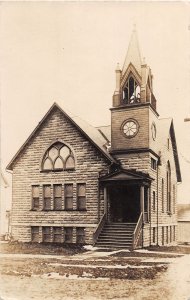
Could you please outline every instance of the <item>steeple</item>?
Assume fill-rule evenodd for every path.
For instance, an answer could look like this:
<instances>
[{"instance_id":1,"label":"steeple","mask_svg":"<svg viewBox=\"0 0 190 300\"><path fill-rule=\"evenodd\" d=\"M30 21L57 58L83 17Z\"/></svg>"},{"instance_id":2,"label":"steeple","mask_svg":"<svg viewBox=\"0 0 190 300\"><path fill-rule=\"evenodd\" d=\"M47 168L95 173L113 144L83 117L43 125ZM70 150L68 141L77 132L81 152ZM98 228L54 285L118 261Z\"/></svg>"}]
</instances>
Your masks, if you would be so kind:
<instances>
[{"instance_id":1,"label":"steeple","mask_svg":"<svg viewBox=\"0 0 190 300\"><path fill-rule=\"evenodd\" d=\"M139 46L137 33L135 24L134 26L129 44L127 54L124 63L122 71L122 76L123 76L128 67L130 63L133 64L133 65L139 74L140 76L141 74L141 65L142 63L140 50Z\"/></svg>"},{"instance_id":2,"label":"steeple","mask_svg":"<svg viewBox=\"0 0 190 300\"><path fill-rule=\"evenodd\" d=\"M136 28L134 27L129 44L127 53L122 70L121 71L118 64L115 71L116 73L116 86L113 97L113 107L133 105L137 104L139 105L143 105L146 103L150 103L153 109L156 110L156 100L153 93L152 76L150 67L145 63L145 58L141 59L141 55L138 40Z\"/></svg>"}]
</instances>

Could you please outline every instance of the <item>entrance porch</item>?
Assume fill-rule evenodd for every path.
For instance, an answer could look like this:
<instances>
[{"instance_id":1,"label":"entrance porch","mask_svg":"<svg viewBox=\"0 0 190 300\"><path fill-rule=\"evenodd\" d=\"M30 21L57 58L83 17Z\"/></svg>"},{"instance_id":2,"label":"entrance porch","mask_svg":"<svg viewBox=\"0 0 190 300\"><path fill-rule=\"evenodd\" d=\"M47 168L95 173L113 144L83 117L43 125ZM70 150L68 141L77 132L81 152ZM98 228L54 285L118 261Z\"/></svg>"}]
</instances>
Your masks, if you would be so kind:
<instances>
[{"instance_id":1,"label":"entrance porch","mask_svg":"<svg viewBox=\"0 0 190 300\"><path fill-rule=\"evenodd\" d=\"M104 191L104 213L94 234L94 240L97 245L102 246L108 245L109 246L128 248L142 247L143 243L143 224L149 221L149 190L151 179L147 174L138 173L135 171L132 172L127 170L120 170L99 179Z\"/></svg>"}]
</instances>

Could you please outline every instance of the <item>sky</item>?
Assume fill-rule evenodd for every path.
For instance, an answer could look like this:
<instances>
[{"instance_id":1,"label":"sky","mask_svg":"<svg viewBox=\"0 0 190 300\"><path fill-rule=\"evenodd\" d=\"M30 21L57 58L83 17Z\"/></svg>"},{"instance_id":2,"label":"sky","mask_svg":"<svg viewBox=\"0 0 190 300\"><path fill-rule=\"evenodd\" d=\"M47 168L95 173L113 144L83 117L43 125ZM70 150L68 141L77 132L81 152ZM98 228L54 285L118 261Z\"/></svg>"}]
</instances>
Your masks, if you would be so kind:
<instances>
[{"instance_id":1,"label":"sky","mask_svg":"<svg viewBox=\"0 0 190 300\"><path fill-rule=\"evenodd\" d=\"M184 122L184 117L190 117L190 3L186 2L63 2L44 1L40 2L26 2L1 2L0 31L1 47L0 51L1 61L1 166L4 172L6 166L51 106L55 102L95 126L110 124L110 108L112 104L112 97L115 87L115 69L118 62L122 68L134 24L136 24L141 52L147 63L151 67L154 78L154 91L157 101L157 110L161 117L173 117L183 181L178 188L178 201L184 203L190 202L190 177L189 173L190 161L190 122ZM5 174L10 179L11 175Z\"/></svg>"}]
</instances>

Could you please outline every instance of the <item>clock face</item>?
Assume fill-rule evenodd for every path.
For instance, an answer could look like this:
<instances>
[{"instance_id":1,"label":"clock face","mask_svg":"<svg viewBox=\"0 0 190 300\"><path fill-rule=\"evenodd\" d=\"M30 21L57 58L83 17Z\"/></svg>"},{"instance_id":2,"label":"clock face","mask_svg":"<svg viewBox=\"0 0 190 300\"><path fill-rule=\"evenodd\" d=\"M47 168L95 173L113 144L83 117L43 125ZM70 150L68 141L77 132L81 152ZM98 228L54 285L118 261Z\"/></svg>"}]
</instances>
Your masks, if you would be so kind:
<instances>
[{"instance_id":1,"label":"clock face","mask_svg":"<svg viewBox=\"0 0 190 300\"><path fill-rule=\"evenodd\" d=\"M122 129L125 136L129 138L131 138L135 136L138 132L138 127L139 127L137 122L135 120L131 119L127 120L124 124Z\"/></svg>"},{"instance_id":2,"label":"clock face","mask_svg":"<svg viewBox=\"0 0 190 300\"><path fill-rule=\"evenodd\" d=\"M153 141L154 140L156 139L156 126L154 122L153 122L151 128Z\"/></svg>"}]
</instances>

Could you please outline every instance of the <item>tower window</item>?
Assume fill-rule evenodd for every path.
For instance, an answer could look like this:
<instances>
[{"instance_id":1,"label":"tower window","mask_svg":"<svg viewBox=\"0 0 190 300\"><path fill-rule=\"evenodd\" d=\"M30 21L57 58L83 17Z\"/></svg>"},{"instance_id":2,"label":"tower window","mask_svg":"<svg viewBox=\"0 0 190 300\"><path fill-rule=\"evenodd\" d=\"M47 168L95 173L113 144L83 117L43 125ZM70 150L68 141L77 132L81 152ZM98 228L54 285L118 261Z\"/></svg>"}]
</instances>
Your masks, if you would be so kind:
<instances>
[{"instance_id":1,"label":"tower window","mask_svg":"<svg viewBox=\"0 0 190 300\"><path fill-rule=\"evenodd\" d=\"M140 87L136 80L131 76L130 76L125 86L124 85L123 94L123 100L124 104L127 104L140 103Z\"/></svg>"},{"instance_id":2,"label":"tower window","mask_svg":"<svg viewBox=\"0 0 190 300\"><path fill-rule=\"evenodd\" d=\"M151 158L151 168L155 170L156 170L157 166L157 163L155 159Z\"/></svg>"}]
</instances>

